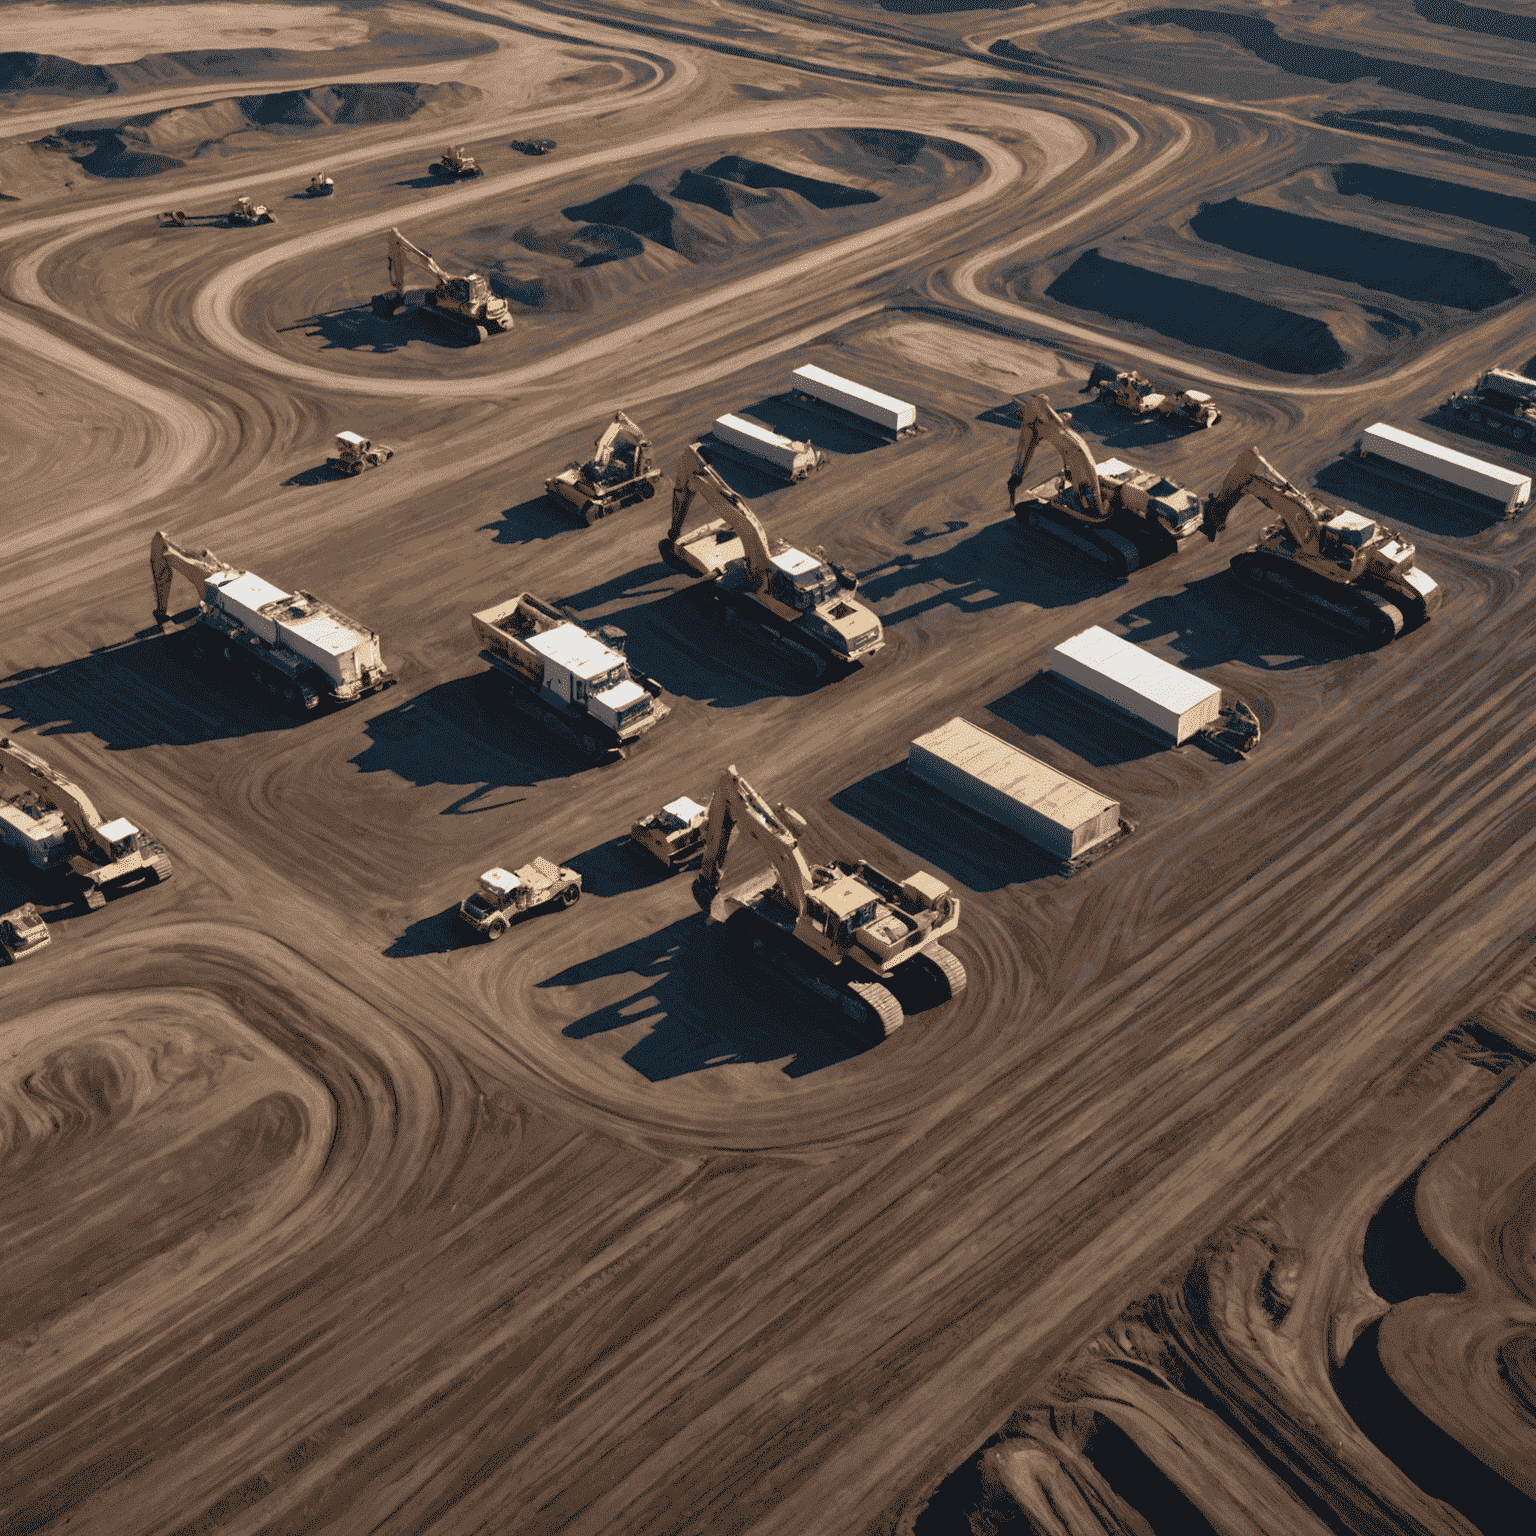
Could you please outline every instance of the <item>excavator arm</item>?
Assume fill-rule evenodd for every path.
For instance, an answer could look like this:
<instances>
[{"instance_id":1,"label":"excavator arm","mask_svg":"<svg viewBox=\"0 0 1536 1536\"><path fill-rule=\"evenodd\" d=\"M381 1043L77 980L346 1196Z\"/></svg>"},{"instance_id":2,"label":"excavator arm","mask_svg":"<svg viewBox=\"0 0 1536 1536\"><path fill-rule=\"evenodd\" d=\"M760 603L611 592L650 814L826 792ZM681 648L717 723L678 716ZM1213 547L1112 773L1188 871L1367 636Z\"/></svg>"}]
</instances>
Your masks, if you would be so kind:
<instances>
[{"instance_id":1,"label":"excavator arm","mask_svg":"<svg viewBox=\"0 0 1536 1536\"><path fill-rule=\"evenodd\" d=\"M699 454L699 444L693 443L681 451L674 479L672 516L667 543L674 545L681 534L696 495L700 495L719 512L733 532L740 538L750 571L759 585L769 578L771 555L766 530L749 507Z\"/></svg>"},{"instance_id":2,"label":"excavator arm","mask_svg":"<svg viewBox=\"0 0 1536 1536\"><path fill-rule=\"evenodd\" d=\"M168 602L174 575L179 571L194 586L201 602L207 577L234 569L208 550L190 550L176 544L161 530L152 535L150 547L150 561L155 593L155 622L163 625L169 621Z\"/></svg>"},{"instance_id":3,"label":"excavator arm","mask_svg":"<svg viewBox=\"0 0 1536 1536\"><path fill-rule=\"evenodd\" d=\"M733 829L737 826L767 854L774 868L783 899L798 917L805 911L806 895L813 883L811 872L792 830L739 774L734 764L722 770L710 807L702 864L695 885L701 896L712 900L720 884Z\"/></svg>"},{"instance_id":4,"label":"excavator arm","mask_svg":"<svg viewBox=\"0 0 1536 1536\"><path fill-rule=\"evenodd\" d=\"M0 782L17 789L31 788L58 807L81 850L88 850L96 845L95 829L103 823L93 804L82 790L53 769L46 761L5 737L0 739Z\"/></svg>"},{"instance_id":5,"label":"excavator arm","mask_svg":"<svg viewBox=\"0 0 1536 1536\"><path fill-rule=\"evenodd\" d=\"M391 228L388 242L388 262L391 280L399 296L403 299L406 289L408 265L416 265L427 271L439 282L446 282L449 276L430 255L402 236L397 228Z\"/></svg>"},{"instance_id":6,"label":"excavator arm","mask_svg":"<svg viewBox=\"0 0 1536 1536\"><path fill-rule=\"evenodd\" d=\"M1091 502L1094 520L1103 522L1108 516L1094 458L1086 442L1051 405L1045 393L1014 397L1020 421L1020 431L1013 469L1008 481L1010 504L1024 479L1036 450L1043 441L1059 453L1066 476L1079 493L1079 501L1086 513Z\"/></svg>"},{"instance_id":7,"label":"excavator arm","mask_svg":"<svg viewBox=\"0 0 1536 1536\"><path fill-rule=\"evenodd\" d=\"M1243 496L1251 494L1282 519L1293 540L1303 549L1315 551L1320 547L1320 533L1324 517L1306 494L1283 477L1252 446L1241 451L1233 463L1220 489L1206 501L1202 519L1202 531L1211 543L1224 531L1228 517Z\"/></svg>"},{"instance_id":8,"label":"excavator arm","mask_svg":"<svg viewBox=\"0 0 1536 1536\"><path fill-rule=\"evenodd\" d=\"M593 470L600 473L607 469L612 460L615 446L621 436L628 438L636 446L635 461L637 472L641 471L641 461L650 445L642 430L623 412L618 412L610 425L596 444L593 458L591 462Z\"/></svg>"}]
</instances>

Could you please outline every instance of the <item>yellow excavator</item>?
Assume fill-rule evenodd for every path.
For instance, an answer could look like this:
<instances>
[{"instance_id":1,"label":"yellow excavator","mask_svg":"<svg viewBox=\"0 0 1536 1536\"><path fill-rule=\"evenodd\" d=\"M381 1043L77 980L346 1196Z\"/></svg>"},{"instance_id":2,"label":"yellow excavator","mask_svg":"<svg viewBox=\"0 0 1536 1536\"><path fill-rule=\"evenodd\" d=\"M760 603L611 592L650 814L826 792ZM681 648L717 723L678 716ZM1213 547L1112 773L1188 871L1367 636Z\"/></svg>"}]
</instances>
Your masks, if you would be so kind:
<instances>
[{"instance_id":1,"label":"yellow excavator","mask_svg":"<svg viewBox=\"0 0 1536 1536\"><path fill-rule=\"evenodd\" d=\"M546 493L561 506L575 512L587 525L617 510L653 496L662 472L651 463L651 443L639 426L620 411L596 443L593 458L584 464L572 460L562 472L546 480Z\"/></svg>"},{"instance_id":2,"label":"yellow excavator","mask_svg":"<svg viewBox=\"0 0 1536 1536\"><path fill-rule=\"evenodd\" d=\"M904 1023L903 1008L887 984L903 965L926 972L930 986L953 998L965 989L965 966L938 941L958 928L961 902L942 881L922 870L899 882L862 860L809 866L792 827L805 827L804 819L786 805L773 809L731 765L722 772L710 803L706 839L694 893L712 921L723 922L737 952L835 1011L865 1037L886 1038ZM770 859L771 871L723 893L719 888L734 828Z\"/></svg>"},{"instance_id":3,"label":"yellow excavator","mask_svg":"<svg viewBox=\"0 0 1536 1536\"><path fill-rule=\"evenodd\" d=\"M388 238L387 260L394 292L372 296L372 311L381 318L395 318L407 299L407 271L412 265L424 270L435 279L435 288L421 292L419 311L447 328L469 344L481 343L489 334L509 332L513 327L513 317L505 300L491 293L487 277L474 273L455 278L441 268L430 255L402 236L397 228L391 228Z\"/></svg>"},{"instance_id":4,"label":"yellow excavator","mask_svg":"<svg viewBox=\"0 0 1536 1536\"><path fill-rule=\"evenodd\" d=\"M682 450L675 473L671 526L658 549L669 566L707 584L700 588L725 615L752 625L815 677L824 674L829 663L848 668L877 653L885 645L879 616L851 597L858 585L857 575L829 560L821 547L808 553L770 538L757 516L702 456L699 442ZM721 515L684 535L683 530L696 498L711 504Z\"/></svg>"},{"instance_id":5,"label":"yellow excavator","mask_svg":"<svg viewBox=\"0 0 1536 1536\"><path fill-rule=\"evenodd\" d=\"M1148 563L1178 551L1201 527L1201 502L1196 495L1177 483L1114 458L1097 464L1087 443L1070 424L1070 413L1058 413L1044 394L1014 397L1020 426L1013 469L1008 481L1011 508L1022 526L1055 539L1115 577L1124 577ZM1056 478L1030 488L1021 502L1016 494L1041 443L1057 449L1063 466Z\"/></svg>"},{"instance_id":6,"label":"yellow excavator","mask_svg":"<svg viewBox=\"0 0 1536 1536\"><path fill-rule=\"evenodd\" d=\"M0 738L0 839L21 853L39 874L69 882L89 910L105 905L107 888L138 881L155 884L172 878L173 867L161 844L123 817L104 822L85 792L51 767L45 760L8 738Z\"/></svg>"},{"instance_id":7,"label":"yellow excavator","mask_svg":"<svg viewBox=\"0 0 1536 1536\"><path fill-rule=\"evenodd\" d=\"M1206 501L1202 529L1212 543L1224 531L1229 514L1246 495L1252 495L1280 518L1262 530L1259 540L1230 561L1230 574L1241 584L1329 627L1382 645L1428 620L1441 606L1444 592L1416 563L1416 547L1391 529L1354 511L1336 509L1313 500L1274 469L1252 446L1238 454L1219 491Z\"/></svg>"}]
</instances>

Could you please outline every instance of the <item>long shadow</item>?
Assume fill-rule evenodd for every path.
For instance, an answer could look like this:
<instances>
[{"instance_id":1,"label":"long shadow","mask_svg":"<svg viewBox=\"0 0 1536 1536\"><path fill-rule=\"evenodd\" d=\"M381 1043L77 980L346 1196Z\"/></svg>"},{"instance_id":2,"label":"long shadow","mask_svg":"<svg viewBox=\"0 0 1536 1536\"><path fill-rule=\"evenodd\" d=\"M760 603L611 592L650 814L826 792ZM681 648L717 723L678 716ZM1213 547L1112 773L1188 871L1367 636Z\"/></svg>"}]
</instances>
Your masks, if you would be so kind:
<instances>
[{"instance_id":1,"label":"long shadow","mask_svg":"<svg viewBox=\"0 0 1536 1536\"><path fill-rule=\"evenodd\" d=\"M1363 1263L1372 1290L1391 1305L1419 1295L1461 1293L1466 1285L1457 1270L1433 1247L1419 1223L1415 1205L1419 1171L1415 1172L1384 1202L1368 1224L1364 1238Z\"/></svg>"},{"instance_id":2,"label":"long shadow","mask_svg":"<svg viewBox=\"0 0 1536 1536\"><path fill-rule=\"evenodd\" d=\"M1490 505L1486 514L1461 501L1437 495L1427 484L1421 488L1383 477L1350 458L1339 458L1326 465L1314 477L1314 483L1324 496L1381 519L1392 525L1406 525L1423 532L1450 538L1469 538L1502 521L1502 511Z\"/></svg>"},{"instance_id":3,"label":"long shadow","mask_svg":"<svg viewBox=\"0 0 1536 1536\"><path fill-rule=\"evenodd\" d=\"M1536 201L1362 163L1348 162L1332 168L1336 190L1342 195L1363 197L1475 222L1486 226L1510 230L1536 241Z\"/></svg>"},{"instance_id":4,"label":"long shadow","mask_svg":"<svg viewBox=\"0 0 1536 1536\"><path fill-rule=\"evenodd\" d=\"M675 578L676 573L658 559L639 569L627 572L558 599L560 604L580 611L601 607L620 599L631 598L643 603L652 598L664 585ZM658 521L658 535L666 532L665 524Z\"/></svg>"},{"instance_id":5,"label":"long shadow","mask_svg":"<svg viewBox=\"0 0 1536 1536\"><path fill-rule=\"evenodd\" d=\"M657 862L631 845L627 835L598 845L564 862L582 876L584 894L607 898L662 884L673 876Z\"/></svg>"},{"instance_id":6,"label":"long shadow","mask_svg":"<svg viewBox=\"0 0 1536 1536\"><path fill-rule=\"evenodd\" d=\"M464 946L472 936L456 922L457 903L431 916L415 921L382 952L388 958L406 958L451 952Z\"/></svg>"},{"instance_id":7,"label":"long shadow","mask_svg":"<svg viewBox=\"0 0 1536 1536\"><path fill-rule=\"evenodd\" d=\"M836 1025L810 1013L794 991L781 990L731 958L719 925L707 925L701 913L676 921L661 931L560 972L537 985L561 988L608 976L631 975L639 979L629 995L572 1021L562 1032L569 1041L580 1042L611 1031L645 1024L647 1032L624 1052L623 1060L649 1082L663 1082L721 1066L789 1060L783 1069L786 1076L799 1078L856 1056L868 1047L837 1031Z\"/></svg>"},{"instance_id":8,"label":"long shadow","mask_svg":"<svg viewBox=\"0 0 1536 1536\"><path fill-rule=\"evenodd\" d=\"M106 647L58 666L19 673L0 682L0 710L44 735L93 734L112 750L226 739L291 728L302 723L239 678L225 683L201 677L187 659L187 633L164 634L153 628L120 645Z\"/></svg>"},{"instance_id":9,"label":"long shadow","mask_svg":"<svg viewBox=\"0 0 1536 1536\"><path fill-rule=\"evenodd\" d=\"M1513 1486L1420 1411L1395 1384L1380 1358L1379 1319L1361 1332L1342 1367L1331 1372L1338 1399L1362 1431L1404 1475L1430 1497L1440 1500L1472 1523L1483 1536L1527 1536L1536 1526L1536 1502Z\"/></svg>"},{"instance_id":10,"label":"long shadow","mask_svg":"<svg viewBox=\"0 0 1536 1536\"><path fill-rule=\"evenodd\" d=\"M1129 630L1131 641L1172 636L1170 646L1185 658L1186 669L1198 672L1221 663L1237 660L1259 671L1289 671L1326 664L1360 653L1361 645L1347 637L1316 626L1278 606L1259 601L1237 587L1226 571L1218 571L1191 583L1177 593L1147 599L1119 615L1117 623Z\"/></svg>"},{"instance_id":11,"label":"long shadow","mask_svg":"<svg viewBox=\"0 0 1536 1536\"><path fill-rule=\"evenodd\" d=\"M323 463L298 472L283 482L283 486L301 486L306 487L335 482L342 477L327 464Z\"/></svg>"},{"instance_id":12,"label":"long shadow","mask_svg":"<svg viewBox=\"0 0 1536 1536\"><path fill-rule=\"evenodd\" d=\"M374 313L370 304L312 317L314 329L310 334L320 336L328 349L368 350L378 354L388 354L407 346L414 340L424 340L445 348L458 349L469 344L444 326L416 316L414 306L406 309L393 319L384 319Z\"/></svg>"},{"instance_id":13,"label":"long shadow","mask_svg":"<svg viewBox=\"0 0 1536 1536\"><path fill-rule=\"evenodd\" d=\"M370 719L365 729L372 743L351 760L363 773L388 772L420 788L438 784L477 786L444 809L443 814L467 815L518 803L521 797L509 792L575 771L582 763L559 740L515 711L495 678L481 673L443 683Z\"/></svg>"},{"instance_id":14,"label":"long shadow","mask_svg":"<svg viewBox=\"0 0 1536 1536\"><path fill-rule=\"evenodd\" d=\"M1095 249L1083 254L1047 287L1047 296L1061 303L1137 324L1190 345L1223 352L1280 372L1303 375L1320 374L1343 367L1348 358L1325 322L1203 283L1170 276L1104 257Z\"/></svg>"},{"instance_id":15,"label":"long shadow","mask_svg":"<svg viewBox=\"0 0 1536 1536\"><path fill-rule=\"evenodd\" d=\"M857 455L888 444L873 431L863 432L797 401L787 394L765 397L737 412L783 436L796 440L813 440L818 447L842 455Z\"/></svg>"},{"instance_id":16,"label":"long shadow","mask_svg":"<svg viewBox=\"0 0 1536 1536\"><path fill-rule=\"evenodd\" d=\"M1091 765L1104 767L1159 755L1170 747L1172 742L1154 736L1151 727L1139 727L1132 718L1048 672L1041 673L987 705L988 710L1029 736L1047 738Z\"/></svg>"},{"instance_id":17,"label":"long shadow","mask_svg":"<svg viewBox=\"0 0 1536 1536\"><path fill-rule=\"evenodd\" d=\"M1488 308L1520 295L1506 272L1488 258L1366 230L1337 222L1231 199L1201 206L1189 227L1202 240L1242 254L1404 298L1473 312Z\"/></svg>"},{"instance_id":18,"label":"long shadow","mask_svg":"<svg viewBox=\"0 0 1536 1536\"><path fill-rule=\"evenodd\" d=\"M944 870L974 892L986 893L1060 874L1061 864L1012 832L975 814L916 778L902 762L874 772L830 796L830 803L915 856L919 864Z\"/></svg>"},{"instance_id":19,"label":"long shadow","mask_svg":"<svg viewBox=\"0 0 1536 1536\"><path fill-rule=\"evenodd\" d=\"M583 526L577 518L562 513L546 494L541 493L505 510L496 521L482 525L481 531L492 531L494 542L505 545L516 545L541 541Z\"/></svg>"},{"instance_id":20,"label":"long shadow","mask_svg":"<svg viewBox=\"0 0 1536 1536\"><path fill-rule=\"evenodd\" d=\"M397 180L396 186L419 190L435 187L445 188L460 185L460 180L456 178L442 177L429 173L412 178ZM471 183L479 178L463 178Z\"/></svg>"},{"instance_id":21,"label":"long shadow","mask_svg":"<svg viewBox=\"0 0 1536 1536\"><path fill-rule=\"evenodd\" d=\"M1155 446L1192 435L1156 416L1138 418L1115 406L1091 397L1086 399L1072 402L1070 406L1073 424L1078 430L1090 433L1107 447L1132 449Z\"/></svg>"},{"instance_id":22,"label":"long shadow","mask_svg":"<svg viewBox=\"0 0 1536 1536\"><path fill-rule=\"evenodd\" d=\"M1536 42L1536 17L1519 16L1503 10L1469 5L1459 0L1414 0L1414 8L1421 17L1432 23L1524 42Z\"/></svg>"}]
</instances>

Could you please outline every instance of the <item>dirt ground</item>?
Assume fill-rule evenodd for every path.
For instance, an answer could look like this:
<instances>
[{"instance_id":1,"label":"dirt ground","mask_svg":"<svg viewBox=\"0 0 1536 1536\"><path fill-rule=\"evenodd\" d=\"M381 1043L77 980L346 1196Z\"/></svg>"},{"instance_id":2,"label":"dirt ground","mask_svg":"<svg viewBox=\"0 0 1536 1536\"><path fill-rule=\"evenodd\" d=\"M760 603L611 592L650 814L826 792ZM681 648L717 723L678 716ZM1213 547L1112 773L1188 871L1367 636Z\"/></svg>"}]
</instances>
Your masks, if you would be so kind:
<instances>
[{"instance_id":1,"label":"dirt ground","mask_svg":"<svg viewBox=\"0 0 1536 1536\"><path fill-rule=\"evenodd\" d=\"M0 325L9 367L0 709L5 731L165 844L176 878L84 912L0 864L0 910L38 899L52 944L0 974L0 1531L692 1533L1509 1532L1535 1518L1531 1278L1533 604L1529 521L1380 477L1349 451L1381 419L1528 474L1536 461L1440 409L1490 365L1532 370L1536 38L1518 9L1390 0L1390 44L1350 7L954 6L942 0L491 4L239 8L271 38L221 33L234 8L209 6L206 50L259 53L221 74L149 68L93 96L13 91L1 119ZM1019 394L1045 391L1091 445L1209 495L1249 444L1299 486L1396 527L1445 594L1431 623L1369 651L1246 596L1226 573L1267 515L1245 499L1225 532L1115 582L1020 525L1007 504ZM633 820L683 793L704 799L727 763L803 817L806 852L934 873L960 896L965 992L943 1003L908 990L905 1027L870 1047L733 956L681 877L645 866L625 840ZM853 569L888 643L858 670L812 682L700 609L659 554L677 456L727 410L819 447L829 462L798 485L731 463L724 473L774 534ZM156 528L376 628L396 687L305 721L188 666L188 631L155 625L146 547ZM525 590L617 627L672 712L625 760L593 766L507 708L485 677L470 613ZM919 784L905 768L910 740L958 714L1119 801L1135 831L1076 874ZM1246 761L1160 743L1049 677L1051 647L1100 624L1251 703L1265 732ZM473 347L425 318L378 318L390 227L508 300L515 326ZM643 423L665 475L656 498L584 527L542 493L621 408ZM578 869L584 899L474 944L452 916L483 870L538 855ZM884 442L789 397L791 369L812 362L916 404L918 433ZM1216 397L1221 424L1189 435L1118 412L1084 387L1097 359ZM79 7L56 59L117 69L138 8ZM352 481L324 466L340 429L390 445L394 459ZM448 143L467 145L486 174L450 184L428 171ZM268 204L276 224L230 227L237 195ZM337 192L303 195L322 162Z\"/></svg>"}]
</instances>

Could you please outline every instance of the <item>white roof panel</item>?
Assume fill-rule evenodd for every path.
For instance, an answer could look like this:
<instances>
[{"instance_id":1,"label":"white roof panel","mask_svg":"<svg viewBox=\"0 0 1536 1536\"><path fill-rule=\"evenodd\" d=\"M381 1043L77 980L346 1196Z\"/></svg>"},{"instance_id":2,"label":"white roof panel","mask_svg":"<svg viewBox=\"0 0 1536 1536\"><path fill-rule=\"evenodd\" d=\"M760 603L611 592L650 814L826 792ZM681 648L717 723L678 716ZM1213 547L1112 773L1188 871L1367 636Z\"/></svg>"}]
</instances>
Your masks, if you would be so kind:
<instances>
[{"instance_id":1,"label":"white roof panel","mask_svg":"<svg viewBox=\"0 0 1536 1536\"><path fill-rule=\"evenodd\" d=\"M1528 484L1529 477L1490 463L1390 425L1378 422L1367 428L1363 435L1367 441L1374 435L1430 455L1444 462L1473 470L1508 484L1512 488Z\"/></svg>"},{"instance_id":2,"label":"white roof panel","mask_svg":"<svg viewBox=\"0 0 1536 1536\"><path fill-rule=\"evenodd\" d=\"M797 549L789 548L772 557L772 563L792 578L796 578L819 571L819 563L811 556Z\"/></svg>"},{"instance_id":3,"label":"white roof panel","mask_svg":"<svg viewBox=\"0 0 1536 1536\"><path fill-rule=\"evenodd\" d=\"M506 894L518 888L521 883L516 875L501 867L496 867L484 873L481 878L482 883L490 888Z\"/></svg>"},{"instance_id":4,"label":"white roof panel","mask_svg":"<svg viewBox=\"0 0 1536 1536\"><path fill-rule=\"evenodd\" d=\"M872 403L897 412L910 411L911 407L908 403L838 375L814 365L805 365L793 371L793 376L815 380L860 397Z\"/></svg>"},{"instance_id":5,"label":"white roof panel","mask_svg":"<svg viewBox=\"0 0 1536 1536\"><path fill-rule=\"evenodd\" d=\"M271 603L288 601L290 594L252 572L234 573L221 572L208 577L207 582L238 602L254 610L259 610Z\"/></svg>"},{"instance_id":6,"label":"white roof panel","mask_svg":"<svg viewBox=\"0 0 1536 1536\"><path fill-rule=\"evenodd\" d=\"M1220 691L1218 686L1167 662L1099 626L1094 626L1061 643L1057 651L1181 715Z\"/></svg>"},{"instance_id":7,"label":"white roof panel","mask_svg":"<svg viewBox=\"0 0 1536 1536\"><path fill-rule=\"evenodd\" d=\"M716 420L715 426L724 425L729 428L764 442L788 449L805 446L790 439L786 438L744 418L729 413Z\"/></svg>"},{"instance_id":8,"label":"white roof panel","mask_svg":"<svg viewBox=\"0 0 1536 1536\"><path fill-rule=\"evenodd\" d=\"M591 636L577 624L568 622L527 638L525 644L546 658L584 681L599 676L623 664L623 657Z\"/></svg>"},{"instance_id":9,"label":"white roof panel","mask_svg":"<svg viewBox=\"0 0 1536 1536\"><path fill-rule=\"evenodd\" d=\"M96 831L109 842L136 834L138 830L134 824L126 818L120 817L103 824Z\"/></svg>"},{"instance_id":10,"label":"white roof panel","mask_svg":"<svg viewBox=\"0 0 1536 1536\"><path fill-rule=\"evenodd\" d=\"M665 805L662 810L684 823L690 823L698 816L705 813L706 808L685 795Z\"/></svg>"}]
</instances>

